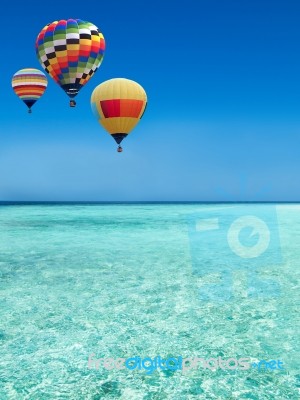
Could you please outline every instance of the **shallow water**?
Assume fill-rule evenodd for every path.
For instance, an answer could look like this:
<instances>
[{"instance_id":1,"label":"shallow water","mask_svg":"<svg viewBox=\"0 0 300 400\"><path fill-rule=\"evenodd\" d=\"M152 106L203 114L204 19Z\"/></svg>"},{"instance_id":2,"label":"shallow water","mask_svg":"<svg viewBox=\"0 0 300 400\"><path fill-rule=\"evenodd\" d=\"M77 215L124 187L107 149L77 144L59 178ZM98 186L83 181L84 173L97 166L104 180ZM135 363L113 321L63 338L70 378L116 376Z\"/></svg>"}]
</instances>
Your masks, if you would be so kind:
<instances>
[{"instance_id":1,"label":"shallow water","mask_svg":"<svg viewBox=\"0 0 300 400\"><path fill-rule=\"evenodd\" d=\"M221 205L217 204L144 204L82 205L19 205L0 206L0 399L93 399L276 399L298 399L300 386L299 335L300 205L292 204ZM252 361L276 359L284 362L284 370L213 370L200 368L188 371L156 371L149 375L142 370L108 370L102 367L98 370L88 368L88 357L92 352L98 358L174 356L211 358L250 357ZM249 259L233 259L227 236L227 229L235 218L249 214L265 219L271 233L269 247L261 256ZM219 228L200 235L196 227L201 218L223 220ZM250 248L258 238L246 232L244 239Z\"/></svg>"}]
</instances>

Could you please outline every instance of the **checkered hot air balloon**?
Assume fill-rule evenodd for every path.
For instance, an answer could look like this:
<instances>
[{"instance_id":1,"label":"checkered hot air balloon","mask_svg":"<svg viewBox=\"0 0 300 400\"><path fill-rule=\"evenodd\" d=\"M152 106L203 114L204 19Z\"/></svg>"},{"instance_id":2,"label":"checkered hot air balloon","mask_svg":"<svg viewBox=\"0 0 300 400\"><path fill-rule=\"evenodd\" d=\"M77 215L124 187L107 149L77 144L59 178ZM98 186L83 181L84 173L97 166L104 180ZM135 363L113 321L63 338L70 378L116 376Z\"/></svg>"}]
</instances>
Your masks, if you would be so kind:
<instances>
[{"instance_id":1,"label":"checkered hot air balloon","mask_svg":"<svg viewBox=\"0 0 300 400\"><path fill-rule=\"evenodd\" d=\"M69 19L65 20L55 21L45 26L39 34L36 41L36 51L38 59L45 70L54 80L67 94L70 98L70 107L77 105L73 99L78 93L81 88L87 83L97 70L102 62L105 48L105 41L103 35L94 24L78 19Z\"/></svg>"},{"instance_id":2,"label":"checkered hot air balloon","mask_svg":"<svg viewBox=\"0 0 300 400\"><path fill-rule=\"evenodd\" d=\"M28 112L31 113L31 108L38 99L42 96L45 91L47 87L47 79L44 73L36 69L30 68L20 70L13 75L12 82L12 87L17 96L25 103L28 108Z\"/></svg>"},{"instance_id":3,"label":"checkered hot air balloon","mask_svg":"<svg viewBox=\"0 0 300 400\"><path fill-rule=\"evenodd\" d=\"M98 121L104 128L114 139L118 145L118 152L122 152L122 148L120 144L123 140L139 122L143 115L147 104L147 96L145 91L141 85L131 80L123 78L116 78L104 82L96 87L93 92L91 98L91 107Z\"/></svg>"}]
</instances>

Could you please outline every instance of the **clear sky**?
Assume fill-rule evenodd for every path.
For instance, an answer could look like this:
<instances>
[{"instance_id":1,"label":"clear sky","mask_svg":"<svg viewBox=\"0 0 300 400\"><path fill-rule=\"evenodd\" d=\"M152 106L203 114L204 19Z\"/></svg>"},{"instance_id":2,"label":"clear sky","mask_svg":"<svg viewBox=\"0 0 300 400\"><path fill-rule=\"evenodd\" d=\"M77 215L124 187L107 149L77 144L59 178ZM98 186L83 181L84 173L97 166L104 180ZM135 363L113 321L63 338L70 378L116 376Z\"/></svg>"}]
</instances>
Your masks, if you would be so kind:
<instances>
[{"instance_id":1,"label":"clear sky","mask_svg":"<svg viewBox=\"0 0 300 400\"><path fill-rule=\"evenodd\" d=\"M50 2L14 0L1 5L2 29L0 111L1 115L0 148L0 200L126 200L300 200L300 2L296 0L184 0L156 0L72 1ZM71 110L67 95L49 78L48 89L29 115L25 106L16 96L11 87L11 77L18 69L31 67L42 69L36 57L34 45L37 34L50 21L77 17L92 22L103 32L107 46L104 60L99 70L77 96L77 107ZM94 87L106 80L115 77L123 77L135 80L145 88L148 96L148 107L139 125L123 142L124 153L116 153L116 144L97 122L90 108L90 97Z\"/></svg>"}]
</instances>

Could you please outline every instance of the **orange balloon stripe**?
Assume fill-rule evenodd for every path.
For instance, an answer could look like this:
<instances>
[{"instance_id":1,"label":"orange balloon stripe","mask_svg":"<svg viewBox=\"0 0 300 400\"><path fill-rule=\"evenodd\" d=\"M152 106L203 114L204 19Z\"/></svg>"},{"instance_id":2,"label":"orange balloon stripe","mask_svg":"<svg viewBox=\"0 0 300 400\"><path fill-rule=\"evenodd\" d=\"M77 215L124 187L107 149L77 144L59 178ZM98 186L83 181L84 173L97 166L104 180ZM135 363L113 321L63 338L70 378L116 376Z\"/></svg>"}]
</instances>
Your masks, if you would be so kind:
<instances>
[{"instance_id":1,"label":"orange balloon stripe","mask_svg":"<svg viewBox=\"0 0 300 400\"><path fill-rule=\"evenodd\" d=\"M37 89L44 90L47 88L43 85L27 84L22 83L24 84L20 85L16 85L15 84L14 89L19 90L17 89L24 90L22 89L30 90L28 89L33 90Z\"/></svg>"},{"instance_id":2,"label":"orange balloon stripe","mask_svg":"<svg viewBox=\"0 0 300 400\"><path fill-rule=\"evenodd\" d=\"M46 89L46 87L44 86L32 85L28 85L24 84L26 85L20 85L13 87L13 89L17 95L21 98L28 97L38 97L42 96Z\"/></svg>"},{"instance_id":3,"label":"orange balloon stripe","mask_svg":"<svg viewBox=\"0 0 300 400\"><path fill-rule=\"evenodd\" d=\"M31 96L32 95L39 95L41 96L44 92L44 90L15 90L15 93L20 96L23 95Z\"/></svg>"},{"instance_id":4,"label":"orange balloon stripe","mask_svg":"<svg viewBox=\"0 0 300 400\"><path fill-rule=\"evenodd\" d=\"M100 101L100 106L102 110L103 114L105 118L124 117L139 118L140 114L145 102L141 100L127 99L114 99L112 100L106 100Z\"/></svg>"}]
</instances>

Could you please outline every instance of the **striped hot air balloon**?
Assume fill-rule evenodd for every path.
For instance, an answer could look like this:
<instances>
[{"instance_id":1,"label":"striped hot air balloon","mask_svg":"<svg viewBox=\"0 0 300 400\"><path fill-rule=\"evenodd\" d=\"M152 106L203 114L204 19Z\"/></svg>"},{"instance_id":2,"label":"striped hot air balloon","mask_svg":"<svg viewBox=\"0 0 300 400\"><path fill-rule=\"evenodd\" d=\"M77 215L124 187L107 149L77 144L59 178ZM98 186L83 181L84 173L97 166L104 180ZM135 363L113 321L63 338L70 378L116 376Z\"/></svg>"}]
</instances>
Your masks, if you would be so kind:
<instances>
[{"instance_id":1,"label":"striped hot air balloon","mask_svg":"<svg viewBox=\"0 0 300 400\"><path fill-rule=\"evenodd\" d=\"M102 62L105 48L105 41L103 35L94 24L78 19L70 19L66 20L55 21L45 26L39 34L36 41L36 50L37 56L43 68L66 93L70 98L70 106L74 107L76 103L73 99L78 93L81 88L87 83L97 70Z\"/></svg>"},{"instance_id":2,"label":"striped hot air balloon","mask_svg":"<svg viewBox=\"0 0 300 400\"><path fill-rule=\"evenodd\" d=\"M15 73L12 79L12 86L14 91L19 98L26 104L28 108L28 112L31 113L31 108L38 99L42 96L45 91L47 87L47 79L44 73L36 69L30 68L25 68L27 69L22 69Z\"/></svg>"},{"instance_id":3,"label":"striped hot air balloon","mask_svg":"<svg viewBox=\"0 0 300 400\"><path fill-rule=\"evenodd\" d=\"M134 81L123 78L115 78L104 82L96 87L93 92L91 98L91 107L98 121L111 136L112 136L119 146L118 148L118 152L122 151L120 144L125 137L133 130L143 116L147 103L147 96L143 87Z\"/></svg>"}]
</instances>

